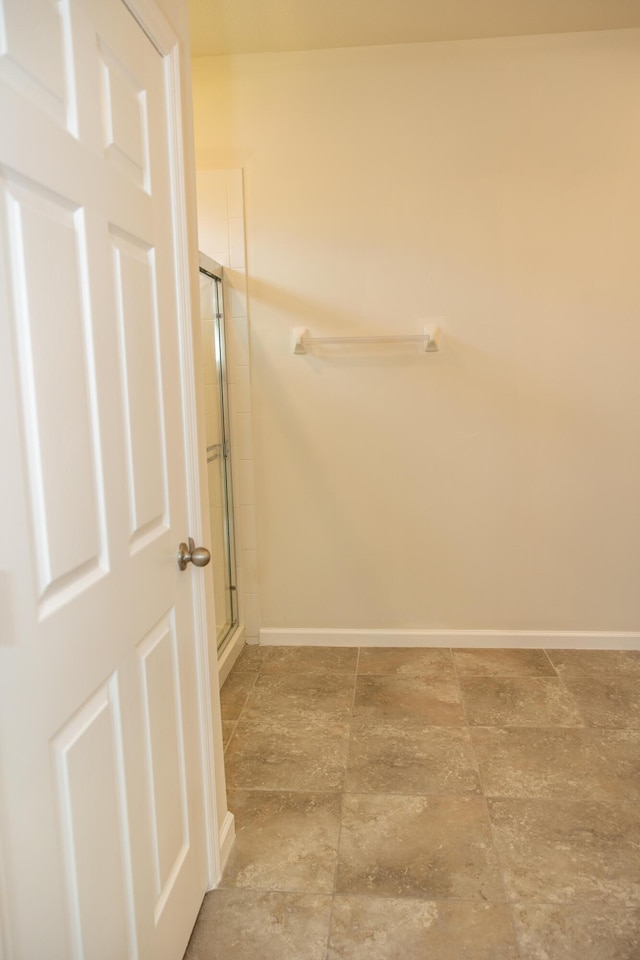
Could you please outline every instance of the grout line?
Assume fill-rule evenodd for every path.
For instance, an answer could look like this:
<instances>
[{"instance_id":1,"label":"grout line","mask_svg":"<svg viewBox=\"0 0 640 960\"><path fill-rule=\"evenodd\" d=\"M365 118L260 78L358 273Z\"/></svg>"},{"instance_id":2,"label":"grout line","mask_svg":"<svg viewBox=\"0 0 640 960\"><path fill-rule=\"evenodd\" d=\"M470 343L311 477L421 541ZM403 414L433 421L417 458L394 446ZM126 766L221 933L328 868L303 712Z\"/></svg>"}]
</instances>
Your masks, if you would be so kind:
<instances>
[{"instance_id":1,"label":"grout line","mask_svg":"<svg viewBox=\"0 0 640 960\"><path fill-rule=\"evenodd\" d=\"M422 903L452 903L478 905L515 906L545 906L562 909L583 906L591 908L604 907L632 914L637 913L637 904L610 900L579 899L562 901L549 901L541 899L494 900L481 897L473 898L469 897L465 898L391 894L382 892L340 892L334 896L349 899L360 899L404 901ZM254 893L299 896L313 896L333 898L331 892L326 890L293 888L222 885L207 892L208 896L215 895L216 890L233 891L240 893Z\"/></svg>"},{"instance_id":2,"label":"grout line","mask_svg":"<svg viewBox=\"0 0 640 960\"><path fill-rule=\"evenodd\" d=\"M256 673L254 677L251 685L247 691L239 711L238 716L236 719L236 724L241 718L249 697L254 689L258 679L260 673ZM233 671L229 675L230 678ZM224 717L221 718L224 720ZM224 690L224 684L223 687ZM222 695L222 689L221 692Z\"/></svg>"},{"instance_id":3,"label":"grout line","mask_svg":"<svg viewBox=\"0 0 640 960\"><path fill-rule=\"evenodd\" d=\"M340 807L337 838L336 843L336 855L331 900L327 938L327 945L325 955L325 960L329 960L329 956L334 905L335 901L339 862L345 799L346 795L346 780L349 767L351 744L353 733L353 724L359 665L361 648L358 647L354 680L350 719L344 770L344 777L342 783L342 790L340 794Z\"/></svg>"},{"instance_id":4,"label":"grout line","mask_svg":"<svg viewBox=\"0 0 640 960\"><path fill-rule=\"evenodd\" d=\"M465 717L468 736L480 788L480 795L484 807L493 849L502 888L510 919L514 942L518 957L522 958L513 909L508 897L505 876L505 870L496 841L496 833L491 818L487 796L485 790L478 757L472 735L466 705L462 693L459 674L452 651L452 658L454 662L454 670L458 681L463 712Z\"/></svg>"},{"instance_id":5,"label":"grout line","mask_svg":"<svg viewBox=\"0 0 640 960\"><path fill-rule=\"evenodd\" d=\"M235 721L226 721L233 723L233 728L226 745L223 746L223 752L226 756L226 752L232 741L234 737L237 727L240 718L236 718Z\"/></svg>"},{"instance_id":6,"label":"grout line","mask_svg":"<svg viewBox=\"0 0 640 960\"><path fill-rule=\"evenodd\" d=\"M460 687L460 699L467 724L467 731L480 787L480 794L489 826L489 832L500 876L500 881L504 895L504 901L507 905L515 947L518 955L522 959L522 954L514 915L511 902L508 897L505 879L505 870L496 841L496 833L494 829L481 771L478 756L471 731L472 729L462 693L462 687ZM455 671L459 681L458 669L455 663L455 657L453 657Z\"/></svg>"},{"instance_id":7,"label":"grout line","mask_svg":"<svg viewBox=\"0 0 640 960\"><path fill-rule=\"evenodd\" d=\"M552 661L547 649L542 648L542 652L546 658L554 672L556 676L560 679L560 676L557 669L555 665Z\"/></svg>"}]
</instances>

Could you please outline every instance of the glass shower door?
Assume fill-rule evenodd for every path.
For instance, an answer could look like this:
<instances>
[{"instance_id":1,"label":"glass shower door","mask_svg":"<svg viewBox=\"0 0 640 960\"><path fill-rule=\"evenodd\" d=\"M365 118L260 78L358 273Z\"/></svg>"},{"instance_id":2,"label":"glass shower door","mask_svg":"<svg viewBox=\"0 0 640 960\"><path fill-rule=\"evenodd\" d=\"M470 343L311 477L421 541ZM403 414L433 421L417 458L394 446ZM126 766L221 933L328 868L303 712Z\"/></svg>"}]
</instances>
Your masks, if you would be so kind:
<instances>
[{"instance_id":1,"label":"glass shower door","mask_svg":"<svg viewBox=\"0 0 640 960\"><path fill-rule=\"evenodd\" d=\"M207 468L212 565L216 622L216 646L219 654L238 622L232 485L231 480L229 397L227 374L223 292L221 279L200 266L200 296L202 341L204 364Z\"/></svg>"}]
</instances>

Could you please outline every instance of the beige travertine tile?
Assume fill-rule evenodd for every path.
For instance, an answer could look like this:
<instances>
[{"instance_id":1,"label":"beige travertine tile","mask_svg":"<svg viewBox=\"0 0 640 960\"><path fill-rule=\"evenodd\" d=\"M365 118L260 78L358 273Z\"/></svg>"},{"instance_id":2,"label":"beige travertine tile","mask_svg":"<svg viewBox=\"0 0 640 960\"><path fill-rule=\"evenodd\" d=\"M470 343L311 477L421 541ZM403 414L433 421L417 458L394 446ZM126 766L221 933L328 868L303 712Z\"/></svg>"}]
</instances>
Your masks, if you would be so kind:
<instances>
[{"instance_id":1,"label":"beige travertine tile","mask_svg":"<svg viewBox=\"0 0 640 960\"><path fill-rule=\"evenodd\" d=\"M349 725L344 723L258 721L241 719L227 750L225 761L227 787L233 788L279 790L334 791L342 789L346 765L349 737Z\"/></svg>"},{"instance_id":2,"label":"beige travertine tile","mask_svg":"<svg viewBox=\"0 0 640 960\"><path fill-rule=\"evenodd\" d=\"M640 908L636 907L630 909L590 903L573 905L526 904L515 904L513 908L515 926L522 960L637 960L640 956Z\"/></svg>"},{"instance_id":3,"label":"beige travertine tile","mask_svg":"<svg viewBox=\"0 0 640 960\"><path fill-rule=\"evenodd\" d=\"M478 793L480 789L473 750L468 731L453 727L428 726L419 721L354 721L351 740L345 790L355 793L420 794L455 794Z\"/></svg>"},{"instance_id":4,"label":"beige travertine tile","mask_svg":"<svg viewBox=\"0 0 640 960\"><path fill-rule=\"evenodd\" d=\"M362 650L348 774L338 878L330 952L326 950L339 795L344 783L351 717L342 683L355 684L354 651L340 652L329 673L326 649L277 654L278 648L246 647L223 689L227 751L227 781L239 836L221 889L208 896L187 956L189 960L417 960L515 960L513 937L505 920L504 888L469 747L471 734L494 822L494 831L515 916L521 960L640 960L638 906L640 899L640 793L640 730L637 687L640 652L548 651L562 677L546 679L539 651L454 651L473 726L467 730L449 650ZM274 892L280 883L293 884L295 893ZM266 667L275 651L280 662L272 672ZM482 716L503 727L477 725Z\"/></svg>"},{"instance_id":5,"label":"beige travertine tile","mask_svg":"<svg viewBox=\"0 0 640 960\"><path fill-rule=\"evenodd\" d=\"M336 888L339 893L386 895L396 897L418 897L433 899L453 899L503 900L504 895L484 802L480 797L412 797L381 795L346 795L344 799Z\"/></svg>"},{"instance_id":6,"label":"beige travertine tile","mask_svg":"<svg viewBox=\"0 0 640 960\"><path fill-rule=\"evenodd\" d=\"M488 803L496 844L502 865L506 888L511 899L518 901L543 901L555 903L589 901L634 905L640 901L640 811L637 806L589 801L547 800L500 800L489 799Z\"/></svg>"},{"instance_id":7,"label":"beige travertine tile","mask_svg":"<svg viewBox=\"0 0 640 960\"><path fill-rule=\"evenodd\" d=\"M453 649L454 663L460 677L479 676L528 677L555 677L556 673L544 650L526 649L488 649Z\"/></svg>"},{"instance_id":8,"label":"beige travertine tile","mask_svg":"<svg viewBox=\"0 0 640 960\"><path fill-rule=\"evenodd\" d=\"M403 677L371 675L358 677L356 687L354 717L360 720L396 719L401 720L413 718L432 725L464 725L465 721L457 681L448 678L417 676Z\"/></svg>"},{"instance_id":9,"label":"beige travertine tile","mask_svg":"<svg viewBox=\"0 0 640 960\"><path fill-rule=\"evenodd\" d=\"M519 960L508 907L501 904L412 900L356 896L336 896L333 906L328 960L464 960Z\"/></svg>"},{"instance_id":10,"label":"beige travertine tile","mask_svg":"<svg viewBox=\"0 0 640 960\"><path fill-rule=\"evenodd\" d=\"M606 651L590 650L548 650L547 654L560 676L565 677L575 676L580 677L588 676L597 677L611 676L630 677L640 677L640 651L620 651L610 650Z\"/></svg>"},{"instance_id":11,"label":"beige travertine tile","mask_svg":"<svg viewBox=\"0 0 640 960\"><path fill-rule=\"evenodd\" d=\"M184 960L325 960L331 901L330 896L231 889L217 889L206 895Z\"/></svg>"},{"instance_id":12,"label":"beige travertine tile","mask_svg":"<svg viewBox=\"0 0 640 960\"><path fill-rule=\"evenodd\" d=\"M248 696L256 681L258 674L254 672L238 673L233 669L227 678L220 692L221 710L223 721L237 720L245 706Z\"/></svg>"},{"instance_id":13,"label":"beige travertine tile","mask_svg":"<svg viewBox=\"0 0 640 960\"><path fill-rule=\"evenodd\" d=\"M502 678L486 677L461 679L460 686L469 724L487 726L554 726L569 727L582 726L583 722L572 697L559 679L522 678Z\"/></svg>"},{"instance_id":14,"label":"beige travertine tile","mask_svg":"<svg viewBox=\"0 0 640 960\"><path fill-rule=\"evenodd\" d=\"M361 648L358 666L358 674L364 675L429 676L454 677L453 662L450 650L443 648Z\"/></svg>"},{"instance_id":15,"label":"beige travertine tile","mask_svg":"<svg viewBox=\"0 0 640 960\"><path fill-rule=\"evenodd\" d=\"M235 790L228 795L228 805L235 817L236 839L224 873L222 886L320 893L332 893L334 882L341 807L340 794L292 792L243 791Z\"/></svg>"},{"instance_id":16,"label":"beige travertine tile","mask_svg":"<svg viewBox=\"0 0 640 960\"><path fill-rule=\"evenodd\" d=\"M350 720L354 694L355 674L315 673L284 673L271 675L260 675L251 691L244 709L243 717L257 719L315 721L319 724L326 722Z\"/></svg>"},{"instance_id":17,"label":"beige travertine tile","mask_svg":"<svg viewBox=\"0 0 640 960\"><path fill-rule=\"evenodd\" d=\"M640 678L632 677L585 678L581 679L566 676L564 682L577 704L588 726L603 728L640 729Z\"/></svg>"},{"instance_id":18,"label":"beige travertine tile","mask_svg":"<svg viewBox=\"0 0 640 960\"><path fill-rule=\"evenodd\" d=\"M611 801L640 800L640 731L600 731L583 728L475 728L470 731L479 765L485 794L492 797L585 799Z\"/></svg>"},{"instance_id":19,"label":"beige travertine tile","mask_svg":"<svg viewBox=\"0 0 640 960\"><path fill-rule=\"evenodd\" d=\"M254 644L245 644L241 653L234 665L231 672L234 674L250 672L251 673L258 673L268 659L273 648Z\"/></svg>"},{"instance_id":20,"label":"beige travertine tile","mask_svg":"<svg viewBox=\"0 0 640 960\"><path fill-rule=\"evenodd\" d=\"M261 669L263 674L294 672L298 673L313 672L355 674L358 657L358 648L318 647L272 647L270 656Z\"/></svg>"}]
</instances>

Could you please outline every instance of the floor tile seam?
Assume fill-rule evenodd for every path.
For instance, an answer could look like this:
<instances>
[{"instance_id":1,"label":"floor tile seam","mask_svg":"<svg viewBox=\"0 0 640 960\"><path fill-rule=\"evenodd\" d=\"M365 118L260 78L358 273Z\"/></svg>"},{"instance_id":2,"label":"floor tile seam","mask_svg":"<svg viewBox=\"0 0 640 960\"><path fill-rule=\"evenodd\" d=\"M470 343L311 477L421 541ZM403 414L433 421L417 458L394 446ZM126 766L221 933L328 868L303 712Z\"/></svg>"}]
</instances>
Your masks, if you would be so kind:
<instances>
[{"instance_id":1,"label":"floor tile seam","mask_svg":"<svg viewBox=\"0 0 640 960\"><path fill-rule=\"evenodd\" d=\"M279 788L265 787L247 787L235 786L231 781L227 780L226 786L229 791L238 791L242 790L263 793L275 793L282 792L300 794L314 793L329 796L342 796L344 792L342 789L323 790L319 788L310 792L308 788L303 789L287 788L281 791Z\"/></svg>"},{"instance_id":2,"label":"floor tile seam","mask_svg":"<svg viewBox=\"0 0 640 960\"><path fill-rule=\"evenodd\" d=\"M238 885L223 879L215 889L226 890L244 891L254 893L271 893L281 895L297 895L320 896L332 899L334 895L331 889L319 889L287 887L277 887L254 885Z\"/></svg>"},{"instance_id":3,"label":"floor tile seam","mask_svg":"<svg viewBox=\"0 0 640 960\"><path fill-rule=\"evenodd\" d=\"M568 804L575 806L597 805L617 809L621 811L635 811L640 826L640 806L634 797L617 800L609 799L577 798L557 796L533 797L521 797L495 796L491 795L484 798L488 801L503 803L523 804L528 803L539 803Z\"/></svg>"},{"instance_id":4,"label":"floor tile seam","mask_svg":"<svg viewBox=\"0 0 640 960\"><path fill-rule=\"evenodd\" d=\"M351 791L346 789L342 791L345 797L369 797L415 799L423 799L427 800L440 799L448 799L452 800L461 799L478 799L483 795L479 792L452 793L448 792L422 793L394 793L387 791Z\"/></svg>"},{"instance_id":5,"label":"floor tile seam","mask_svg":"<svg viewBox=\"0 0 640 960\"><path fill-rule=\"evenodd\" d=\"M231 743L235 735L235 734L239 720L238 718L232 721L227 721L233 723L233 728L226 745L223 746L223 754L225 754Z\"/></svg>"},{"instance_id":6,"label":"floor tile seam","mask_svg":"<svg viewBox=\"0 0 640 960\"><path fill-rule=\"evenodd\" d=\"M588 719L585 712L582 708L566 682L566 678L558 675L564 689L570 698L577 716L582 720L582 723L585 728L589 727Z\"/></svg>"},{"instance_id":7,"label":"floor tile seam","mask_svg":"<svg viewBox=\"0 0 640 960\"><path fill-rule=\"evenodd\" d=\"M488 801L539 802L544 801L552 801L577 803L596 803L614 807L628 808L637 806L637 800L633 798L618 800L606 798L578 797L560 794L520 795L497 793L486 793L481 789L473 791L417 793L413 792L365 791L354 791L345 789L339 793L349 797L381 797L411 799L439 800L457 800L483 798Z\"/></svg>"},{"instance_id":8,"label":"floor tile seam","mask_svg":"<svg viewBox=\"0 0 640 960\"><path fill-rule=\"evenodd\" d=\"M246 707L247 712L244 716L240 715L239 720L260 722L262 717L267 722L279 722L283 724L300 722L304 723L319 722L325 724L341 724L350 725L352 714L346 710L342 711L303 710L292 710L290 715L286 711L275 714L260 710L252 706Z\"/></svg>"},{"instance_id":9,"label":"floor tile seam","mask_svg":"<svg viewBox=\"0 0 640 960\"><path fill-rule=\"evenodd\" d=\"M236 678L240 679L253 677L254 684L260 673L259 669L254 668L245 670L238 671L233 667L223 682L220 688L221 693L225 690L226 684L230 681L235 680Z\"/></svg>"},{"instance_id":10,"label":"floor tile seam","mask_svg":"<svg viewBox=\"0 0 640 960\"><path fill-rule=\"evenodd\" d=\"M383 892L369 893L342 891L331 892L318 890L286 888L264 887L252 885L242 886L228 885L222 882L210 892L218 890L232 891L241 891L249 893L267 893L299 896L304 895L329 897L333 900L337 897L353 899L359 898L402 901L410 901L420 903L453 903L477 905L483 905L487 904L508 907L510 901L480 896L476 897L434 897L426 895L402 894L391 894ZM633 906L626 909L634 909Z\"/></svg>"},{"instance_id":11,"label":"floor tile seam","mask_svg":"<svg viewBox=\"0 0 640 960\"><path fill-rule=\"evenodd\" d=\"M313 896L331 898L409 901L418 903L488 905L511 907L536 907L569 908L578 907L610 908L626 912L637 913L640 908L640 902L622 902L611 900L598 900L577 898L568 900L525 899L521 897L502 899L479 897L435 897L426 895L402 894L391 894L383 892L359 892L339 891L333 892L304 889L251 886L236 886L228 885L221 881L216 887L209 891L208 895L220 891L233 891L251 893L299 896Z\"/></svg>"},{"instance_id":12,"label":"floor tile seam","mask_svg":"<svg viewBox=\"0 0 640 960\"><path fill-rule=\"evenodd\" d=\"M601 907L614 908L624 911L640 912L640 900L633 903L624 903L612 900L596 900L575 898L577 899L559 901L547 900L537 898L530 900L524 899L520 897L509 901L509 904L513 907L522 906L526 907L535 906L539 906L561 908L582 907L587 906L596 908Z\"/></svg>"},{"instance_id":13,"label":"floor tile seam","mask_svg":"<svg viewBox=\"0 0 640 960\"><path fill-rule=\"evenodd\" d=\"M591 728L587 723L575 724L542 724L538 722L529 724L523 723L513 723L491 724L484 723L480 724L470 723L468 727L470 731L478 729L528 729L551 730L576 730L599 729L634 729L632 728Z\"/></svg>"},{"instance_id":14,"label":"floor tile seam","mask_svg":"<svg viewBox=\"0 0 640 960\"><path fill-rule=\"evenodd\" d=\"M255 714L242 714L234 719L230 718L225 722L261 724L267 725L277 723L294 730L298 726L308 725L314 721L318 721L348 727L360 724L372 727L377 724L390 727L398 726L401 734L403 722L407 721L415 725L415 730L407 729L407 733L441 729L446 730L461 730L466 729L470 732L477 730L549 730L566 731L577 730L595 732L609 732L636 733L640 732L640 726L598 725L588 722L572 724L544 723L537 722L525 723L498 723L494 724L467 722L464 702L460 702L466 717L463 723L445 723L423 722L421 717L411 713L389 717L384 716L378 721L368 715L355 713L350 717L345 713L328 714L322 711L304 710L276 716L256 710ZM315 730L309 732L322 735L322 730ZM326 737L331 737L331 733L326 733Z\"/></svg>"},{"instance_id":15,"label":"floor tile seam","mask_svg":"<svg viewBox=\"0 0 640 960\"><path fill-rule=\"evenodd\" d=\"M342 792L349 796L360 796L364 797L381 796L392 798L405 798L446 799L451 799L449 800L478 798L482 795L480 789L443 793L439 792L429 793L416 793L390 792L387 790L383 792L377 791L360 791L356 792L346 789Z\"/></svg>"},{"instance_id":16,"label":"floor tile seam","mask_svg":"<svg viewBox=\"0 0 640 960\"><path fill-rule=\"evenodd\" d=\"M469 732L469 739L479 784L481 801L483 805L490 838L501 886L509 914L511 928L516 951L521 960L523 957L517 932L514 913L509 901L506 880L505 867L502 860L496 840L496 833L491 819L488 801L485 791L485 787L480 767L480 763L471 734L471 727L463 694L458 671L454 658L454 666L458 680L463 713L467 722L467 728Z\"/></svg>"},{"instance_id":17,"label":"floor tile seam","mask_svg":"<svg viewBox=\"0 0 640 960\"><path fill-rule=\"evenodd\" d=\"M335 892L334 897L395 900L436 903L487 904L509 907L525 906L572 907L581 907L586 906L614 908L624 911L640 912L640 901L632 903L623 903L611 900L591 900L578 898L564 901L536 899L528 900L520 897L515 899L507 898L503 900L481 897L474 898L470 897L436 897L379 893L339 892Z\"/></svg>"},{"instance_id":18,"label":"floor tile seam","mask_svg":"<svg viewBox=\"0 0 640 960\"><path fill-rule=\"evenodd\" d=\"M325 956L328 960L331 946L331 933L333 922L333 915L337 885L340 859L340 851L342 834L342 830L344 819L344 805L345 795L343 790L340 797L340 811L338 829L336 844L336 851L332 890L331 897L332 896L329 914L329 923ZM346 773L346 765L345 767L345 775Z\"/></svg>"},{"instance_id":19,"label":"floor tile seam","mask_svg":"<svg viewBox=\"0 0 640 960\"><path fill-rule=\"evenodd\" d=\"M538 729L542 730L557 729L558 731L571 730L579 730L583 731L598 728L591 728L586 726L568 726L556 723L554 724L546 724L538 722L530 724L495 724L485 723L469 724L470 731L482 730L509 729L515 728L522 729Z\"/></svg>"},{"instance_id":20,"label":"floor tile seam","mask_svg":"<svg viewBox=\"0 0 640 960\"><path fill-rule=\"evenodd\" d=\"M524 958L521 949L521 944L517 929L515 915L512 901L507 890L506 871L506 866L501 856L499 847L497 841L497 834L490 813L488 799L482 786L483 791L482 795L489 827L492 844L497 863L498 870L507 905L514 941L518 955L523 960Z\"/></svg>"},{"instance_id":21,"label":"floor tile seam","mask_svg":"<svg viewBox=\"0 0 640 960\"><path fill-rule=\"evenodd\" d=\"M273 788L235 787L233 792L245 792L249 793L258 792L270 792L278 794L286 793L307 794L312 795L321 794L324 796L341 796L344 791L339 789L329 790L325 790L315 789L311 790L307 789L302 790L298 790L290 788Z\"/></svg>"},{"instance_id":22,"label":"floor tile seam","mask_svg":"<svg viewBox=\"0 0 640 960\"><path fill-rule=\"evenodd\" d=\"M510 681L515 680L541 684L555 684L566 688L566 684L561 677L556 675L552 676L526 675L504 674L490 673L492 674L486 674L460 675L460 682L476 682L492 680L493 681Z\"/></svg>"},{"instance_id":23,"label":"floor tile seam","mask_svg":"<svg viewBox=\"0 0 640 960\"><path fill-rule=\"evenodd\" d=\"M261 668L260 675L264 677L288 677L292 676L296 677L301 675L322 677L327 675L351 677L357 675L356 666L350 667L349 669L331 666L310 666L296 664L286 665L264 673L264 667Z\"/></svg>"},{"instance_id":24,"label":"floor tile seam","mask_svg":"<svg viewBox=\"0 0 640 960\"><path fill-rule=\"evenodd\" d=\"M473 724L468 727L471 736L473 732L480 731L511 730L552 731L563 733L570 731L578 731L583 734L596 735L603 733L622 733L640 736L640 727L612 727L594 726L586 723L580 726L565 726L556 724L548 725L537 723L532 725L516 724Z\"/></svg>"},{"instance_id":25,"label":"floor tile seam","mask_svg":"<svg viewBox=\"0 0 640 960\"><path fill-rule=\"evenodd\" d=\"M285 713L283 717L274 716L265 710L258 710L256 707L256 716L247 716L240 718L246 723L263 723L268 724L278 723L283 726L292 726L296 727L302 724L308 724L310 719L318 719L318 712L312 713L311 711L301 710L293 711L290 716ZM345 726L350 725L348 720L341 719L334 721ZM311 717L307 716L311 712Z\"/></svg>"},{"instance_id":26,"label":"floor tile seam","mask_svg":"<svg viewBox=\"0 0 640 960\"><path fill-rule=\"evenodd\" d=\"M489 904L501 906L508 906L508 901L504 900L490 899L480 896L476 898L468 897L441 897L423 896L410 894L406 895L396 894L390 894L382 892L372 893L348 892L335 892L334 897L394 900L407 901L407 900L420 903L453 903L479 905L485 904Z\"/></svg>"},{"instance_id":27,"label":"floor tile seam","mask_svg":"<svg viewBox=\"0 0 640 960\"><path fill-rule=\"evenodd\" d=\"M558 672L557 668L551 659L548 650L545 648L540 648L547 661L551 667L554 672L556 676L560 676Z\"/></svg>"},{"instance_id":28,"label":"floor tile seam","mask_svg":"<svg viewBox=\"0 0 640 960\"><path fill-rule=\"evenodd\" d=\"M604 804L608 806L615 806L628 807L637 803L636 799L622 800L613 800L606 797L588 797L575 798L569 794L555 793L550 793L548 790L545 794L533 795L522 795L490 793L485 795L486 801L511 802L541 802L546 801L580 803L595 803Z\"/></svg>"},{"instance_id":29,"label":"floor tile seam","mask_svg":"<svg viewBox=\"0 0 640 960\"><path fill-rule=\"evenodd\" d=\"M593 731L626 732L640 732L640 720L638 726L609 726L597 725L587 722L584 728Z\"/></svg>"},{"instance_id":30,"label":"floor tile seam","mask_svg":"<svg viewBox=\"0 0 640 960\"><path fill-rule=\"evenodd\" d=\"M260 673L256 673L254 677L253 682L248 690L246 695L243 701L237 716L236 721L236 725L242 717L247 705L247 703L256 684ZM233 671L232 670L228 677L232 676Z\"/></svg>"},{"instance_id":31,"label":"floor tile seam","mask_svg":"<svg viewBox=\"0 0 640 960\"><path fill-rule=\"evenodd\" d=\"M463 673L459 674L461 681L476 680L522 680L545 681L558 681L562 682L561 678L555 673L552 675L506 673L493 672L477 673Z\"/></svg>"},{"instance_id":32,"label":"floor tile seam","mask_svg":"<svg viewBox=\"0 0 640 960\"><path fill-rule=\"evenodd\" d=\"M356 662L356 673L355 675L349 727L349 732L347 740L342 785L343 787L340 798L340 811L338 829L336 844L336 855L333 882L333 896L335 896L337 886L343 825L345 817L345 792L344 787L349 766L353 733L353 727L358 675L357 668L360 658L360 647L358 647L358 654ZM325 956L329 958L331 932L333 917L333 912L334 900L332 899L330 911L330 920L327 941L327 947Z\"/></svg>"},{"instance_id":33,"label":"floor tile seam","mask_svg":"<svg viewBox=\"0 0 640 960\"><path fill-rule=\"evenodd\" d=\"M455 657L452 656L454 673L459 691L459 699L464 719L464 723L463 725L469 733L469 739L471 739L470 734L471 725L469 721L469 717L466 705L463 698L459 672L458 668L455 662ZM477 768L477 759L474 749L473 753Z\"/></svg>"},{"instance_id":34,"label":"floor tile seam","mask_svg":"<svg viewBox=\"0 0 640 960\"><path fill-rule=\"evenodd\" d=\"M415 668L402 672L395 670L368 670L366 671L358 670L357 675L359 679L371 677L384 677L392 679L410 679L420 677L431 679L441 679L452 673L455 669L454 664L447 664L445 669L432 667L423 669Z\"/></svg>"},{"instance_id":35,"label":"floor tile seam","mask_svg":"<svg viewBox=\"0 0 640 960\"><path fill-rule=\"evenodd\" d=\"M414 733L418 734L423 731L443 729L460 731L468 727L466 722L454 724L450 723L436 723L411 713L407 713L403 716L385 717L379 720L365 716L357 716L353 718L364 726L381 729L385 727L399 727L398 732Z\"/></svg>"},{"instance_id":36,"label":"floor tile seam","mask_svg":"<svg viewBox=\"0 0 640 960\"><path fill-rule=\"evenodd\" d=\"M316 676L320 677L328 675L349 677L358 675L356 669L350 670L330 668L311 668L307 669L298 667L294 668L286 668L264 672L261 671L259 675L264 678L273 678L287 676Z\"/></svg>"},{"instance_id":37,"label":"floor tile seam","mask_svg":"<svg viewBox=\"0 0 640 960\"><path fill-rule=\"evenodd\" d=\"M617 673L607 673L599 672L594 674L576 673L565 673L557 675L564 682L596 682L601 680L608 681L636 682L640 681L640 674L632 674L619 672Z\"/></svg>"}]
</instances>

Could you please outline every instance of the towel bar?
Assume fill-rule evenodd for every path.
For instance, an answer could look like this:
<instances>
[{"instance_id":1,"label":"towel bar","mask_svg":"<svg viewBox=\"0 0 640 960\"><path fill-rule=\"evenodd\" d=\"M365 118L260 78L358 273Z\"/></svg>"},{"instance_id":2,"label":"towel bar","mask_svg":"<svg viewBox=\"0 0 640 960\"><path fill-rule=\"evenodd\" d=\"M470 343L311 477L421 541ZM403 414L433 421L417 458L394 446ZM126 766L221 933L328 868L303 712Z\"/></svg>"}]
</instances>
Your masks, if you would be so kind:
<instances>
[{"instance_id":1,"label":"towel bar","mask_svg":"<svg viewBox=\"0 0 640 960\"><path fill-rule=\"evenodd\" d=\"M424 352L436 352L439 348L439 329L436 325L425 326L423 334L407 335L351 336L312 337L306 328L298 327L292 330L293 353L300 355L308 353L308 348L315 345L372 343L389 344L415 343L423 345Z\"/></svg>"}]
</instances>

